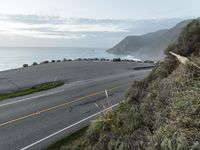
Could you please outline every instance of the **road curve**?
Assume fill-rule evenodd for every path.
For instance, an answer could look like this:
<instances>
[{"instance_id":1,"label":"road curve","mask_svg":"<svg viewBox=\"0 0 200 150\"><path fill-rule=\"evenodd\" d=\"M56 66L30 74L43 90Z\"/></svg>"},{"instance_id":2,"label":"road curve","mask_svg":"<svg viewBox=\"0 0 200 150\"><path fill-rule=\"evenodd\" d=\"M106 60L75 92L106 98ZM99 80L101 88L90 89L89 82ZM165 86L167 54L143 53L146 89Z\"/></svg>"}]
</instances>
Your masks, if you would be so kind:
<instances>
[{"instance_id":1,"label":"road curve","mask_svg":"<svg viewBox=\"0 0 200 150\"><path fill-rule=\"evenodd\" d=\"M0 149L5 150L15 150L22 149L39 150L75 131L89 123L89 121L98 115L107 108L117 106L117 104L123 100L124 93L130 86L134 80L142 80L151 70L138 70L136 71L132 70L124 73L116 74L109 74L102 76L74 82L70 83L58 88L29 95L0 102ZM105 90L107 90L108 94L108 98L106 97Z\"/></svg>"},{"instance_id":2,"label":"road curve","mask_svg":"<svg viewBox=\"0 0 200 150\"><path fill-rule=\"evenodd\" d=\"M34 66L32 66L25 68L16 69L5 71L0 72L0 92L6 91L17 90L21 88L24 88L39 84L56 80L62 80L68 83L85 80L103 77L103 76L114 75L123 73L127 72L131 72L135 69L133 68L151 66L155 64L153 64L133 62L103 62L83 61L74 61L70 62L60 62L45 64Z\"/></svg>"}]
</instances>

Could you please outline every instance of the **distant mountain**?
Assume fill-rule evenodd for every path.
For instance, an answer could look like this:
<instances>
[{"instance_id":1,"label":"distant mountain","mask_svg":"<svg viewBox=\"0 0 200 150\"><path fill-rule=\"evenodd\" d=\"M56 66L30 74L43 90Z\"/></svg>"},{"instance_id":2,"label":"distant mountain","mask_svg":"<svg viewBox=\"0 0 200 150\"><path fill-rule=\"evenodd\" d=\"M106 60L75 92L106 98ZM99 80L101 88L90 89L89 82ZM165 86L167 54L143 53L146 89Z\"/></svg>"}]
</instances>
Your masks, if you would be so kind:
<instances>
[{"instance_id":1,"label":"distant mountain","mask_svg":"<svg viewBox=\"0 0 200 150\"><path fill-rule=\"evenodd\" d=\"M108 50L106 50L110 53L124 55L131 55L137 58L144 60L148 59L153 60L160 60L164 58L164 51L168 46L171 43L175 42L179 36L179 35L182 30L191 20L187 20L179 23L174 27L170 29L166 29L146 34L139 36L129 36L127 37L118 44L112 48Z\"/></svg>"}]
</instances>

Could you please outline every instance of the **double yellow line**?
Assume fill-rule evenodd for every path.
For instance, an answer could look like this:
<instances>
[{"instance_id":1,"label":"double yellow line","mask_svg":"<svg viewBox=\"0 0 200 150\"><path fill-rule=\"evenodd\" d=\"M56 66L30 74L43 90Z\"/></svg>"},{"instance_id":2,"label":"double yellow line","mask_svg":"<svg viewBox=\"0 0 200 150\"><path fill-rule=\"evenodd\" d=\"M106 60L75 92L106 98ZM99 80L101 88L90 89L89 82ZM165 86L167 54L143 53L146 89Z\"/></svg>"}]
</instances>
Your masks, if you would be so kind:
<instances>
[{"instance_id":1,"label":"double yellow line","mask_svg":"<svg viewBox=\"0 0 200 150\"><path fill-rule=\"evenodd\" d=\"M2 123L0 123L0 127L7 125L23 120L34 116L39 115L46 112L57 109L70 104L81 101L81 100L91 97L101 94L102 94L106 91L102 90L100 91L99 91L89 94L85 96L83 96L79 98L77 98L69 102L67 102L54 106L44 109L34 113L32 113L28 115L23 116L9 121ZM107 89L108 91L112 91L119 88L124 86L128 84L122 84L124 85L119 85L115 87Z\"/></svg>"}]
</instances>

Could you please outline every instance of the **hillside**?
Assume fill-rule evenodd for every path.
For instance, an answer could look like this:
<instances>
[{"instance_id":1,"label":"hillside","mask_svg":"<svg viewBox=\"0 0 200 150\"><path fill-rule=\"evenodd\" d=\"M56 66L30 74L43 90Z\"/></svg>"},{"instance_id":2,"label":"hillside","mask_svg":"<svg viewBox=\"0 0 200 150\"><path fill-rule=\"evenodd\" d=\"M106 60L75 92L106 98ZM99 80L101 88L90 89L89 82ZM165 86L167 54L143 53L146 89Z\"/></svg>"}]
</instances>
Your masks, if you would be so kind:
<instances>
[{"instance_id":1,"label":"hillside","mask_svg":"<svg viewBox=\"0 0 200 150\"><path fill-rule=\"evenodd\" d=\"M106 50L110 53L128 55L132 55L136 58L138 58L144 60L148 59L155 60L160 60L164 58L164 51L170 43L172 43L176 41L179 35L182 30L191 20L187 20L177 24L176 26L170 29L161 30L143 35L139 36L129 36L127 37L118 44L112 48L108 50Z\"/></svg>"},{"instance_id":2,"label":"hillside","mask_svg":"<svg viewBox=\"0 0 200 150\"><path fill-rule=\"evenodd\" d=\"M116 111L104 113L104 114L90 125L88 129L79 135L76 139L65 145L61 149L109 150L131 150L135 149L166 150L196 150L200 149L200 73L200 69L196 66L200 66L200 21L194 20L183 30L176 43L169 46L165 51L166 56L164 61L157 66L147 78L142 81L135 82L132 87L126 95L126 101L122 103ZM185 64L180 63L177 58L169 54L170 51L186 57L190 60Z\"/></svg>"}]
</instances>

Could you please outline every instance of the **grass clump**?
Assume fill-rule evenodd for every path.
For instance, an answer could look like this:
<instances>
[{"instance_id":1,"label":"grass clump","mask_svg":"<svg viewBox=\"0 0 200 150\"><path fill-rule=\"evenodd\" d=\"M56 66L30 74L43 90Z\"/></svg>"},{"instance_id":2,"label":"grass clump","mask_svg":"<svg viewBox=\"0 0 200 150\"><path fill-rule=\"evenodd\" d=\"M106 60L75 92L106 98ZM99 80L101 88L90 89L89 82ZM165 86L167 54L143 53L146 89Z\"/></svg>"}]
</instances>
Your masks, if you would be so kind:
<instances>
[{"instance_id":1,"label":"grass clump","mask_svg":"<svg viewBox=\"0 0 200 150\"><path fill-rule=\"evenodd\" d=\"M23 68L29 67L28 66L28 64L23 64Z\"/></svg>"},{"instance_id":2,"label":"grass clump","mask_svg":"<svg viewBox=\"0 0 200 150\"><path fill-rule=\"evenodd\" d=\"M40 64L48 64L50 62L46 60L46 61L41 62Z\"/></svg>"},{"instance_id":3,"label":"grass clump","mask_svg":"<svg viewBox=\"0 0 200 150\"><path fill-rule=\"evenodd\" d=\"M35 66L39 64L37 62L33 62L32 66Z\"/></svg>"},{"instance_id":4,"label":"grass clump","mask_svg":"<svg viewBox=\"0 0 200 150\"><path fill-rule=\"evenodd\" d=\"M0 101L5 100L11 98L13 98L27 95L42 91L50 89L55 88L64 84L64 82L60 81L57 81L53 82L49 82L37 85L30 88L23 89L18 91L9 92L5 93L0 93Z\"/></svg>"}]
</instances>

